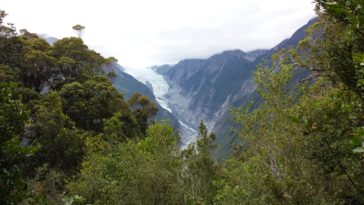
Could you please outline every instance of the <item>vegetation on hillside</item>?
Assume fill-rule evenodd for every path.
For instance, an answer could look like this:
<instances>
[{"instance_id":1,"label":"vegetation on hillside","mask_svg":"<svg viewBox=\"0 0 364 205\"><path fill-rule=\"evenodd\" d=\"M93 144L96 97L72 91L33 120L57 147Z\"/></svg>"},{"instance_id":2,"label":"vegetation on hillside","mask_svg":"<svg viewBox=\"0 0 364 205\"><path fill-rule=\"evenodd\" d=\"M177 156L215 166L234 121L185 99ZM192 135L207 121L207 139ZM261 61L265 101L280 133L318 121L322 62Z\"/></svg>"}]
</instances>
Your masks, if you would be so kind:
<instances>
[{"instance_id":1,"label":"vegetation on hillside","mask_svg":"<svg viewBox=\"0 0 364 205\"><path fill-rule=\"evenodd\" d=\"M167 123L153 121L157 111L156 105L146 97L136 93L127 102L110 82L110 75L103 73L102 66L111 62L86 46L80 38L64 38L51 45L36 35L23 30L18 35L13 25L4 25L5 11L0 12L0 204L234 204L364 204L364 28L364 11L362 0L316 0L318 20L308 31L307 37L303 39L295 50L282 51L273 57L272 65L259 65L254 77L263 103L254 111L249 105L231 110L235 120L241 125L240 136L244 142L227 161L218 164L211 156L214 146L215 135L201 122L196 143L183 150L179 146L179 134ZM297 83L292 83L296 67L308 69L311 75Z\"/></svg>"}]
</instances>

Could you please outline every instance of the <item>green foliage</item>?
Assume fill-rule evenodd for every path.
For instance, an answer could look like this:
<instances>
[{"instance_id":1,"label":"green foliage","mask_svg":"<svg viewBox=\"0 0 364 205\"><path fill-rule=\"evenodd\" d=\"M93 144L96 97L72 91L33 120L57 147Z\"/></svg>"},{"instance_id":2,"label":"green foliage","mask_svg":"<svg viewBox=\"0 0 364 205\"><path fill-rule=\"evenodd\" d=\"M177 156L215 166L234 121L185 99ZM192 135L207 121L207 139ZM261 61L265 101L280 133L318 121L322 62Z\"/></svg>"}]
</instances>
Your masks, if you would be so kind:
<instances>
[{"instance_id":1,"label":"green foliage","mask_svg":"<svg viewBox=\"0 0 364 205\"><path fill-rule=\"evenodd\" d=\"M15 96L16 85L12 83L0 83L0 157L0 202L2 204L13 204L21 201L25 194L25 180L23 170L25 160L27 156L33 153L33 147L23 147L20 143L25 123L26 123L29 113L24 105L20 101L19 96Z\"/></svg>"},{"instance_id":2,"label":"green foliage","mask_svg":"<svg viewBox=\"0 0 364 205\"><path fill-rule=\"evenodd\" d=\"M128 101L129 104L132 110L134 115L136 118L143 133L145 134L146 130L147 130L148 124L152 122L152 118L157 114L158 110L157 105L147 97L142 95L138 93L136 93L132 95Z\"/></svg>"},{"instance_id":3,"label":"green foliage","mask_svg":"<svg viewBox=\"0 0 364 205\"><path fill-rule=\"evenodd\" d=\"M78 35L78 36L80 39L82 35L85 28L86 27L79 24L76 25L71 28L76 31Z\"/></svg>"},{"instance_id":4,"label":"green foliage","mask_svg":"<svg viewBox=\"0 0 364 205\"><path fill-rule=\"evenodd\" d=\"M217 167L214 161L211 156L211 154L215 146L212 142L216 139L214 133L208 134L207 128L201 120L198 134L196 143L189 146L182 154L186 168L183 174L188 203L201 204L208 204L212 203L216 190L216 188L213 182L216 178L216 173Z\"/></svg>"},{"instance_id":5,"label":"green foliage","mask_svg":"<svg viewBox=\"0 0 364 205\"><path fill-rule=\"evenodd\" d=\"M363 30L364 20L364 9L362 0L337 1L317 0L317 6L325 29L324 32L325 37L322 41L322 50L326 55L327 59L322 62L327 63L330 72L334 72L342 84L343 82L347 87L355 92L363 98L364 96L364 88L362 83L364 75L364 65L363 61L364 49L364 34ZM321 65L320 67L325 67Z\"/></svg>"},{"instance_id":6,"label":"green foliage","mask_svg":"<svg viewBox=\"0 0 364 205\"><path fill-rule=\"evenodd\" d=\"M42 97L42 99L37 102L33 119L34 123L31 127L34 133L34 139L33 143L38 145L40 147L38 152L34 157L37 164L42 165L42 163L48 163L50 168L56 168L66 172L67 173L76 171L83 157L83 147L82 132L76 129L73 122L62 111L62 105L60 96L56 93L50 93Z\"/></svg>"},{"instance_id":7,"label":"green foliage","mask_svg":"<svg viewBox=\"0 0 364 205\"><path fill-rule=\"evenodd\" d=\"M332 196L345 200L346 203L357 204L363 203L364 199L363 197L364 185L360 183L364 168L364 162L362 157L352 151L357 145L352 142L353 132L358 131L357 127L359 127L363 121L364 111L362 105L362 101L359 97L339 88L331 88L322 93L314 98L308 96L303 99L297 114L301 115L301 123L305 126L303 131L308 139L306 142L306 150L309 154L309 156L325 177L327 179L321 183ZM319 92L317 89L313 92Z\"/></svg>"},{"instance_id":8,"label":"green foliage","mask_svg":"<svg viewBox=\"0 0 364 205\"><path fill-rule=\"evenodd\" d=\"M308 88L304 85L300 88L292 87L291 83L293 68L289 62L283 59L278 65L273 65L273 68L259 68L255 75L258 91L264 102L259 108L253 111L248 107L234 110L235 119L240 123L243 128L240 134L245 143L245 151L238 153L224 165L222 177L217 182L220 188L214 200L221 204L342 204L362 204L364 199L362 177L364 173L363 156L357 154L352 151L358 143L353 143L352 139L353 135L359 137L364 115L361 98L340 84L332 84L326 76L319 78Z\"/></svg>"},{"instance_id":9,"label":"green foliage","mask_svg":"<svg viewBox=\"0 0 364 205\"><path fill-rule=\"evenodd\" d=\"M7 26L2 23L4 23L3 21L5 20L3 20L7 15L4 10L0 10L0 39L3 38L8 38L12 37L16 35L16 30L12 24L8 24L8 26Z\"/></svg>"},{"instance_id":10,"label":"green foliage","mask_svg":"<svg viewBox=\"0 0 364 205\"><path fill-rule=\"evenodd\" d=\"M101 131L104 120L113 116L113 114L121 110L128 110L128 106L123 100L122 95L119 93L117 91L108 80L104 78L98 77L87 81L82 84L77 82L67 84L61 89L60 94L62 98L64 112L74 121L75 121L77 126L83 129L88 130Z\"/></svg>"},{"instance_id":11,"label":"green foliage","mask_svg":"<svg viewBox=\"0 0 364 205\"><path fill-rule=\"evenodd\" d=\"M101 204L183 204L183 201L180 174L181 168L181 162L178 156L178 139L172 128L165 124L153 124L147 131L147 135L145 139L139 142L131 141L116 145L105 145L105 142L101 142L102 149L96 152L91 152L83 163L83 167L79 179L69 185L72 194L81 196L86 199L86 203ZM95 147L95 143L91 143L92 147Z\"/></svg>"},{"instance_id":12,"label":"green foliage","mask_svg":"<svg viewBox=\"0 0 364 205\"><path fill-rule=\"evenodd\" d=\"M60 205L64 205L63 201L62 201L64 193L63 194L65 183L66 185L67 177L62 171L51 169L49 168L48 164L44 164L44 165L37 168L36 171L35 177L31 179L27 182L29 192L31 192L28 198L21 203L24 204L45 204Z\"/></svg>"},{"instance_id":13,"label":"green foliage","mask_svg":"<svg viewBox=\"0 0 364 205\"><path fill-rule=\"evenodd\" d=\"M240 134L246 145L244 152L236 154L234 158L229 160L226 164L223 170L223 177L218 183L221 187L216 197L217 202L221 204L242 204L240 203L252 204L326 204L326 196L322 192L317 185L318 181L311 178L310 161L306 158L303 139L301 132L301 126L296 123L297 119L293 107L301 99L297 94L297 89L291 86L290 83L293 73L292 65L283 60L277 65L273 65L274 69L261 67L255 74L255 79L258 86L258 91L264 100L264 102L259 109L250 112L251 108L237 109L233 112L237 121L241 124L243 128Z\"/></svg>"},{"instance_id":14,"label":"green foliage","mask_svg":"<svg viewBox=\"0 0 364 205\"><path fill-rule=\"evenodd\" d=\"M56 60L55 58L42 51L35 50L26 53L24 57L24 64L27 64L26 69L22 70L20 78L21 78L25 86L32 88L37 92L39 92L46 88L50 86L49 80L51 79L55 72L55 68Z\"/></svg>"},{"instance_id":15,"label":"green foliage","mask_svg":"<svg viewBox=\"0 0 364 205\"><path fill-rule=\"evenodd\" d=\"M353 129L353 139L352 141L355 146L360 146L352 151L355 151L353 152L360 153L364 153L364 127L360 127Z\"/></svg>"},{"instance_id":16,"label":"green foliage","mask_svg":"<svg viewBox=\"0 0 364 205\"><path fill-rule=\"evenodd\" d=\"M346 1L334 0L316 0L317 5L317 9L320 9L323 13L340 21L344 23L353 31L359 34L359 35L363 35L364 13L363 3L362 0L350 0Z\"/></svg>"},{"instance_id":17,"label":"green foliage","mask_svg":"<svg viewBox=\"0 0 364 205\"><path fill-rule=\"evenodd\" d=\"M221 173L221 176L216 183L219 188L216 195L214 200L216 204L255 204L274 204L267 193L266 186L261 186L266 184L268 175L266 170L270 168L264 163L260 163L265 159L259 156L255 156L247 159L243 161L236 159L230 159L226 161Z\"/></svg>"},{"instance_id":18,"label":"green foliage","mask_svg":"<svg viewBox=\"0 0 364 205\"><path fill-rule=\"evenodd\" d=\"M8 82L15 81L15 72L9 67L5 65L0 64L0 81L3 82Z\"/></svg>"},{"instance_id":19,"label":"green foliage","mask_svg":"<svg viewBox=\"0 0 364 205\"><path fill-rule=\"evenodd\" d=\"M328 61L330 64L330 68L335 71L341 82L351 90L355 92L364 100L364 34L363 29L364 19L363 2L359 0L353 0L345 2L332 2L330 3L325 1L317 3L325 12L322 14L327 16L328 19L335 23L328 24L328 28L325 34L330 34L328 38L323 42L328 46L324 49L329 55ZM360 151L360 148L355 149Z\"/></svg>"},{"instance_id":20,"label":"green foliage","mask_svg":"<svg viewBox=\"0 0 364 205\"><path fill-rule=\"evenodd\" d=\"M106 61L102 56L94 51L88 49L88 48L83 42L81 38L75 38L71 37L62 39L54 43L52 50L52 54L59 59L59 67L60 71L66 82L71 82L75 81L82 82L90 78L102 73L101 67Z\"/></svg>"},{"instance_id":21,"label":"green foliage","mask_svg":"<svg viewBox=\"0 0 364 205\"><path fill-rule=\"evenodd\" d=\"M104 132L106 136L107 134L108 141L121 142L125 142L127 139L136 138L143 136L138 123L134 116L132 114L129 110L123 110L125 111L115 113L111 118L105 121L104 126Z\"/></svg>"},{"instance_id":22,"label":"green foliage","mask_svg":"<svg viewBox=\"0 0 364 205\"><path fill-rule=\"evenodd\" d=\"M0 148L0 183L0 204L12 204L20 202L24 204L81 204L87 201L112 201L116 203L122 196L115 195L115 191L126 193L134 203L142 201L146 203L150 200L176 203L182 200L179 185L171 183L178 175L181 169L181 162L178 156L178 139L172 128L165 125L155 125L146 131L157 111L156 105L144 96L135 97L130 101L132 109L109 81L110 75L103 74L102 65L117 59L105 59L99 54L89 49L80 38L64 38L51 45L23 28L18 36L13 25L6 26L2 24L6 12L0 11ZM109 185L102 185L108 190L112 190L110 199L79 195L65 196L67 182L80 171L81 164L83 168L81 173L94 174L101 177L115 176L114 180L119 180L122 175L124 181L134 188L133 192L126 186L116 186L120 182L114 181ZM144 198L139 197L147 191L151 193L157 188L161 194L157 196L150 194ZM112 166L126 168L124 173L117 169L112 169ZM135 141L145 136L150 136L144 141ZM130 158L129 154L134 152L137 159ZM139 196L133 193L141 187L146 189L139 190ZM175 193L174 199L168 199L170 193ZM82 32L84 27L80 26L75 29ZM163 176L157 175L162 172L158 167L166 167L162 170ZM103 173L96 168L108 169ZM94 163L91 159L100 164L90 167ZM160 181L159 186L155 185L155 180ZM93 188L99 191L99 186ZM75 187L83 186L79 183ZM158 146L153 142L159 142ZM99 183L96 179L93 183Z\"/></svg>"},{"instance_id":23,"label":"green foliage","mask_svg":"<svg viewBox=\"0 0 364 205\"><path fill-rule=\"evenodd\" d=\"M116 62L114 58L105 59L99 54L89 49L80 38L67 38L57 41L53 46L26 30L21 30L19 36L12 25L4 25L5 12L0 11L0 180L0 204L127 204L364 204L363 115L364 65L363 9L361 0L338 1L332 0L315 0L320 20L310 28L308 37L300 42L296 50L275 54L271 68L264 65L259 66L254 76L258 91L264 102L255 110L248 106L232 110L235 119L241 126L240 135L244 144L229 160L219 165L211 157L214 147L215 134L208 132L206 126L201 122L196 142L184 150L180 151L178 134L167 123L154 123L153 119L158 110L156 104L143 95L135 94L126 102L109 81L109 76L102 72L102 64ZM312 72L308 84L298 84L293 80L296 65L307 68ZM77 24L74 28L81 35L84 27Z\"/></svg>"}]
</instances>

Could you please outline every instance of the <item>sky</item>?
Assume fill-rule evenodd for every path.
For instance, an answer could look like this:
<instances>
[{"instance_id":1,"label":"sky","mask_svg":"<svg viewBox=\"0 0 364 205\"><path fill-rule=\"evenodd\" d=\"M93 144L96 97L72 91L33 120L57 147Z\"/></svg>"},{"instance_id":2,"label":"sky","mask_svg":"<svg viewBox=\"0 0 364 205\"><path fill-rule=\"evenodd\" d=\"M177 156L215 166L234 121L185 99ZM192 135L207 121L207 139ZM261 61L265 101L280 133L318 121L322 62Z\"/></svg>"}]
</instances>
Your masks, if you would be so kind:
<instances>
[{"instance_id":1,"label":"sky","mask_svg":"<svg viewBox=\"0 0 364 205\"><path fill-rule=\"evenodd\" d=\"M8 14L6 21L15 24L16 28L21 29L25 28L30 32L47 35L59 38L75 36L72 26L80 24L86 27L82 38L88 46L106 57L115 56L121 65L132 68L142 68L155 65L172 64L187 58L205 58L225 50L238 49L246 51L262 48L271 48L290 36L299 28L315 16L313 0L101 0L1 0L0 10L5 10Z\"/></svg>"}]
</instances>

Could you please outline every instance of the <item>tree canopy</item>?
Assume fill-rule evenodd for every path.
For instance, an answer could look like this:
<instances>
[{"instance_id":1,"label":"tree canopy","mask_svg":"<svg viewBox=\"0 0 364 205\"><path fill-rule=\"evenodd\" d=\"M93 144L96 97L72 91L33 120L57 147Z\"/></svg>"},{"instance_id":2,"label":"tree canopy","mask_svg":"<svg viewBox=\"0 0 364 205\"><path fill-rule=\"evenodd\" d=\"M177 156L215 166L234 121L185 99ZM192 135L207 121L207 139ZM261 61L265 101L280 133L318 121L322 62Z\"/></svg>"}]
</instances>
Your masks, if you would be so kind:
<instances>
[{"instance_id":1,"label":"tree canopy","mask_svg":"<svg viewBox=\"0 0 364 205\"><path fill-rule=\"evenodd\" d=\"M109 76L102 71L103 64L117 61L113 58L106 59L95 51L89 49L80 38L85 27L77 25L72 28L78 32L78 38L73 37L60 39L51 46L44 40L24 29L18 34L12 24L4 25L5 11L0 12L0 204L211 204L364 204L364 49L363 26L364 16L362 0L315 0L318 19L307 31L307 36L294 49L281 51L274 55L271 62L259 64L253 76L262 101L257 108L249 104L234 108L230 111L235 121L239 126L237 130L242 142L231 157L223 162L217 163L213 157L215 134L209 132L205 124L201 121L195 142L183 150L180 145L179 135L167 122L156 122L154 118L158 111L156 104L145 96L137 93L127 100L112 86ZM297 69L307 69L310 74L297 80Z\"/></svg>"}]
</instances>

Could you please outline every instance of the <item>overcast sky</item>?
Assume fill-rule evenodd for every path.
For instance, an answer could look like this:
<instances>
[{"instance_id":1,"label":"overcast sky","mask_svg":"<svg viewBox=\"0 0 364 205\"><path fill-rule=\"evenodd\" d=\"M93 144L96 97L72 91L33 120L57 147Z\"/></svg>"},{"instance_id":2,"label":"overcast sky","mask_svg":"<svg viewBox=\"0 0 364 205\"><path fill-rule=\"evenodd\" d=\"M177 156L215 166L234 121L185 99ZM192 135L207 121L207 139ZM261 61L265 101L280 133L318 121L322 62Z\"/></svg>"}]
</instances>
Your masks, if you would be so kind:
<instances>
[{"instance_id":1,"label":"overcast sky","mask_svg":"<svg viewBox=\"0 0 364 205\"><path fill-rule=\"evenodd\" d=\"M158 64L173 63L186 58L205 58L224 50L237 49L248 51L259 48L271 48L284 39L292 35L294 31L303 25L310 19L315 16L312 0L101 0L1 0L0 8L8 13L7 21L14 23L18 29L26 28L30 32L45 34L59 38L75 35L72 29L72 25L79 24L86 26L83 38L90 47L101 53L106 57L113 56L119 59L119 63L128 67L139 68Z\"/></svg>"}]
</instances>

